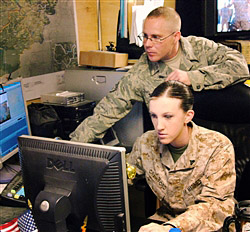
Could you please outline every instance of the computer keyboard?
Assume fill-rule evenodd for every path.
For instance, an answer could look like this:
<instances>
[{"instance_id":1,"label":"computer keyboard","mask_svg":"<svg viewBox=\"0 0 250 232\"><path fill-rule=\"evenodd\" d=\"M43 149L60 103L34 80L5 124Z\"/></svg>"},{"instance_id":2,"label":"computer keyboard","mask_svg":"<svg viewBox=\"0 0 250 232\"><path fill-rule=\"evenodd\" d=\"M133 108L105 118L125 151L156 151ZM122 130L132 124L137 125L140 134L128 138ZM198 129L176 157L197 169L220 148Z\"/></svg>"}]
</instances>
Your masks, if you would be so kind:
<instances>
[{"instance_id":1,"label":"computer keyboard","mask_svg":"<svg viewBox=\"0 0 250 232\"><path fill-rule=\"evenodd\" d=\"M22 173L20 170L15 176L7 185L2 192L0 196L0 203L1 205L19 207L26 207L26 204L24 190L22 177Z\"/></svg>"}]
</instances>

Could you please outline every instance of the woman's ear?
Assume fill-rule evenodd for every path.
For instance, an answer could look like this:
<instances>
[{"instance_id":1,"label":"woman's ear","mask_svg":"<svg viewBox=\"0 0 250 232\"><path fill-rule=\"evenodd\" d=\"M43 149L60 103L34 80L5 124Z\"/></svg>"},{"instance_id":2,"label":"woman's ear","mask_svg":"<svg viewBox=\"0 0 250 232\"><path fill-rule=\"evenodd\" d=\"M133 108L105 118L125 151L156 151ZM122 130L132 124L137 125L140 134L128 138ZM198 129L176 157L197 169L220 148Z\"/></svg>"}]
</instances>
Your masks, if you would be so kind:
<instances>
[{"instance_id":1,"label":"woman's ear","mask_svg":"<svg viewBox=\"0 0 250 232\"><path fill-rule=\"evenodd\" d=\"M185 123L189 123L191 120L192 122L192 120L194 116L194 111L192 110L188 110L186 113L185 119Z\"/></svg>"}]
</instances>

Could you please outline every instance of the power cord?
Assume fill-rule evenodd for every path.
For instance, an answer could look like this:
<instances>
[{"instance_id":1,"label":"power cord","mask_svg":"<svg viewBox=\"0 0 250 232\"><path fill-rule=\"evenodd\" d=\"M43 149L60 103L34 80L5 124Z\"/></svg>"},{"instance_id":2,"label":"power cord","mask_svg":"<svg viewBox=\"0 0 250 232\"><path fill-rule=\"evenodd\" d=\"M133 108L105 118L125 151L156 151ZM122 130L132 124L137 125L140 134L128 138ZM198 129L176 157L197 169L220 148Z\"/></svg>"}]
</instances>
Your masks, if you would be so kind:
<instances>
[{"instance_id":1,"label":"power cord","mask_svg":"<svg viewBox=\"0 0 250 232\"><path fill-rule=\"evenodd\" d=\"M1 90L2 88L2 93L4 93L4 88L2 84L0 84Z\"/></svg>"}]
</instances>

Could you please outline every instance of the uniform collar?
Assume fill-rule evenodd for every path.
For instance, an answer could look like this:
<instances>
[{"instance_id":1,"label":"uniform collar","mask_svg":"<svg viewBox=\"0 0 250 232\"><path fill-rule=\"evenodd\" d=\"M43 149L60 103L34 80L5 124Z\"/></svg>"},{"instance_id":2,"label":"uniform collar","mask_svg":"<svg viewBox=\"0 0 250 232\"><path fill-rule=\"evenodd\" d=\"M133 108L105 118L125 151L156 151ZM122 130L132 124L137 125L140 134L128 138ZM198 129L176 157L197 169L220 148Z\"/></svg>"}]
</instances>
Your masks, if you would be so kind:
<instances>
[{"instance_id":1,"label":"uniform collar","mask_svg":"<svg viewBox=\"0 0 250 232\"><path fill-rule=\"evenodd\" d=\"M164 62L160 61L156 62L152 62L147 58L149 63L149 67L150 73L151 75L155 75L157 72L161 72L161 70L165 68L165 66Z\"/></svg>"},{"instance_id":2,"label":"uniform collar","mask_svg":"<svg viewBox=\"0 0 250 232\"><path fill-rule=\"evenodd\" d=\"M159 150L160 154L166 153L164 154L168 156L168 158L165 158L168 168L173 171L183 169L192 169L196 165L197 155L198 154L197 147L195 144L195 138L198 132L198 127L194 122L190 122L190 123L192 127L192 131L187 149L184 152L181 156L177 161L175 164L173 161L171 155L167 148L162 144L159 141Z\"/></svg>"}]
</instances>

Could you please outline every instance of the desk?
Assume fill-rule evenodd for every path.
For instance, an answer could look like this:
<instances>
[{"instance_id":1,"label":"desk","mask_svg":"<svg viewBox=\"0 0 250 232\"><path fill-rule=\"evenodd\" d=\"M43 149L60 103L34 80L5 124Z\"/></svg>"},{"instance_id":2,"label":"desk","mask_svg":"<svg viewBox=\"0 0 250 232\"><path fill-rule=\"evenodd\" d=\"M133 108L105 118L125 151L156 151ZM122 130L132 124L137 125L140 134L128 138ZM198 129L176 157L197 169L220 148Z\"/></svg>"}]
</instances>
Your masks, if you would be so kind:
<instances>
[{"instance_id":1,"label":"desk","mask_svg":"<svg viewBox=\"0 0 250 232\"><path fill-rule=\"evenodd\" d=\"M15 207L3 206L1 200L1 196L0 198L0 224L2 224L10 221L15 218L20 216L26 209L25 207ZM19 165L19 160L17 154L10 159L5 162L4 165ZM2 192L7 185L8 184L1 184L0 187L0 193L2 193Z\"/></svg>"}]
</instances>

